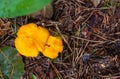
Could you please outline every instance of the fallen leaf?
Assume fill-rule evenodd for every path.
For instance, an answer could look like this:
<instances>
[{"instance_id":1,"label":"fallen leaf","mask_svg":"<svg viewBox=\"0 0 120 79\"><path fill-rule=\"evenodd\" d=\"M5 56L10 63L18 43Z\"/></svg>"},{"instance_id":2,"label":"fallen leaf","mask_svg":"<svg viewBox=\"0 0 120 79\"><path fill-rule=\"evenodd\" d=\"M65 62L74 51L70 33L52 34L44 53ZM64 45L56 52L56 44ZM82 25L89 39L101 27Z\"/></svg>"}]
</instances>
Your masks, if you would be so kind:
<instances>
[{"instance_id":1,"label":"fallen leaf","mask_svg":"<svg viewBox=\"0 0 120 79\"><path fill-rule=\"evenodd\" d=\"M53 7L51 3L45 7L41 10L37 12L31 14L30 16L34 18L39 16L40 14L43 18L44 17L49 19L52 18L53 14Z\"/></svg>"},{"instance_id":2,"label":"fallen leaf","mask_svg":"<svg viewBox=\"0 0 120 79\"><path fill-rule=\"evenodd\" d=\"M96 7L100 4L101 0L91 0L91 1L94 5Z\"/></svg>"}]
</instances>

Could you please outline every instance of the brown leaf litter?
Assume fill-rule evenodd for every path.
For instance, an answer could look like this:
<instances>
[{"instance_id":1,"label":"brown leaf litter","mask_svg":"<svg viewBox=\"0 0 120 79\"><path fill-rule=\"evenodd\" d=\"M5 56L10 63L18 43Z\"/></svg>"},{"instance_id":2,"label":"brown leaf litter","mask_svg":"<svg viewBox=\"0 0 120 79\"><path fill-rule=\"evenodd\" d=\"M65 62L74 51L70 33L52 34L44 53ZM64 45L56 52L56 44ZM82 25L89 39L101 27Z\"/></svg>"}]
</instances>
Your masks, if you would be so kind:
<instances>
[{"instance_id":1,"label":"brown leaf litter","mask_svg":"<svg viewBox=\"0 0 120 79\"><path fill-rule=\"evenodd\" d=\"M106 2L111 0L100 0L95 6L95 1L93 4L92 0L54 0L52 5L53 7L53 15L51 19L47 19L47 18L41 15L38 15L33 18L34 17L29 16L25 16L6 20L2 19L0 21L0 36L1 34L0 41L1 39L0 44L3 45L8 45L4 43L7 42L6 39L10 41L11 37L14 41L14 37L13 30L9 31L10 27L9 26L15 24L16 24L17 28L22 25L28 23L33 22L37 24L45 27L49 29L50 32L54 35L59 35L62 37L64 44L64 49L63 53L60 53L58 58L53 60L46 58L42 55L37 56L39 57L33 58L29 58L23 57L23 60L25 64L25 69L26 71L23 77L25 79L30 79L30 75L33 74L40 79L52 79L56 78L63 79L119 79L120 77L120 46L120 5L119 0L114 0L113 4L108 3ZM3 30L2 26L6 26L5 27L6 30ZM6 38L9 36L9 39ZM10 25L9 24L10 21Z\"/></svg>"}]
</instances>

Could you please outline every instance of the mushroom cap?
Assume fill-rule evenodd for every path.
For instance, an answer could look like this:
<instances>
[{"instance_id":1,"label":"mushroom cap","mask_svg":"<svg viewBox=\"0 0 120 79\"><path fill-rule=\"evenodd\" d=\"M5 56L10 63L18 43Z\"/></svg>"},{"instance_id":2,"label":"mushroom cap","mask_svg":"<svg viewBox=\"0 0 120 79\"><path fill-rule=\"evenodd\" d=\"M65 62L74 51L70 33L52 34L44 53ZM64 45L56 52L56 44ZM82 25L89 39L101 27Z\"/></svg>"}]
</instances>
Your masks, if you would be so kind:
<instances>
[{"instance_id":1,"label":"mushroom cap","mask_svg":"<svg viewBox=\"0 0 120 79\"><path fill-rule=\"evenodd\" d=\"M48 39L50 34L49 35L49 31L45 28L41 27L37 27L37 25L33 23L29 23L31 24L28 24L21 26L17 33L17 38L15 40L15 46L19 52L21 54L28 57L36 57L38 54L40 50L41 53L44 49L45 44Z\"/></svg>"},{"instance_id":2,"label":"mushroom cap","mask_svg":"<svg viewBox=\"0 0 120 79\"><path fill-rule=\"evenodd\" d=\"M57 57L59 52L62 52L63 50L62 38L61 40L60 38L53 36L49 36L47 43L46 43L44 51L42 52L44 56L51 58L52 58L52 59Z\"/></svg>"}]
</instances>

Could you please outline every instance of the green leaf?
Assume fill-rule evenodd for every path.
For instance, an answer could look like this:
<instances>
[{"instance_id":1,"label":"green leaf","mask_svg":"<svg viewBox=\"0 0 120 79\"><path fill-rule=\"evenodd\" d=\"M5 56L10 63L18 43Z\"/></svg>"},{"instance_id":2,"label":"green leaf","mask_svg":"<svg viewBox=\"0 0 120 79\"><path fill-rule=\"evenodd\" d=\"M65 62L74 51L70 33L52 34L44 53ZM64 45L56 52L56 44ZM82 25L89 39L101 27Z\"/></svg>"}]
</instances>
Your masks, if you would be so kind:
<instances>
[{"instance_id":1,"label":"green leaf","mask_svg":"<svg viewBox=\"0 0 120 79\"><path fill-rule=\"evenodd\" d=\"M49 3L52 1L50 0L1 0L0 3L0 17L4 17L2 18L9 17L9 18L12 17L21 16L29 14L37 11L41 9Z\"/></svg>"},{"instance_id":2,"label":"green leaf","mask_svg":"<svg viewBox=\"0 0 120 79\"><path fill-rule=\"evenodd\" d=\"M11 47L9 47L5 46L5 47L0 48L0 69L2 76L1 74L0 79L2 78L5 79L21 79L19 78L23 75L24 71L24 63L22 62L22 58L19 56L18 58L17 54L17 50L15 48Z\"/></svg>"},{"instance_id":3,"label":"green leaf","mask_svg":"<svg viewBox=\"0 0 120 79\"><path fill-rule=\"evenodd\" d=\"M57 77L53 78L56 79L60 79Z\"/></svg>"},{"instance_id":4,"label":"green leaf","mask_svg":"<svg viewBox=\"0 0 120 79\"><path fill-rule=\"evenodd\" d=\"M37 77L33 74L31 75L32 79L37 79Z\"/></svg>"}]
</instances>

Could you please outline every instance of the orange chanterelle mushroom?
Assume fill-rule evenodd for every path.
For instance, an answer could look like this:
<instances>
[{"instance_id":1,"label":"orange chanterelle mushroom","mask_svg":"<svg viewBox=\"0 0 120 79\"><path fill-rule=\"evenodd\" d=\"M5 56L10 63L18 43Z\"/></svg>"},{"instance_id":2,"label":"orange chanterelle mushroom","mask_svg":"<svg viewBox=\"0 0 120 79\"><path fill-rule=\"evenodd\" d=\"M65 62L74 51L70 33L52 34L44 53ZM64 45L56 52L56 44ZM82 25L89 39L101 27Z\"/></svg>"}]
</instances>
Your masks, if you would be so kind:
<instances>
[{"instance_id":1,"label":"orange chanterelle mushroom","mask_svg":"<svg viewBox=\"0 0 120 79\"><path fill-rule=\"evenodd\" d=\"M17 33L17 36L15 40L15 46L19 52L21 54L27 57L34 57L38 56L39 52L40 52L45 56L51 58L55 58L57 57L59 52L62 52L63 48L62 39L61 39L58 37L57 37L50 35L49 31L45 28L35 25L37 24L31 23L29 24L28 24L21 26Z\"/></svg>"}]
</instances>

